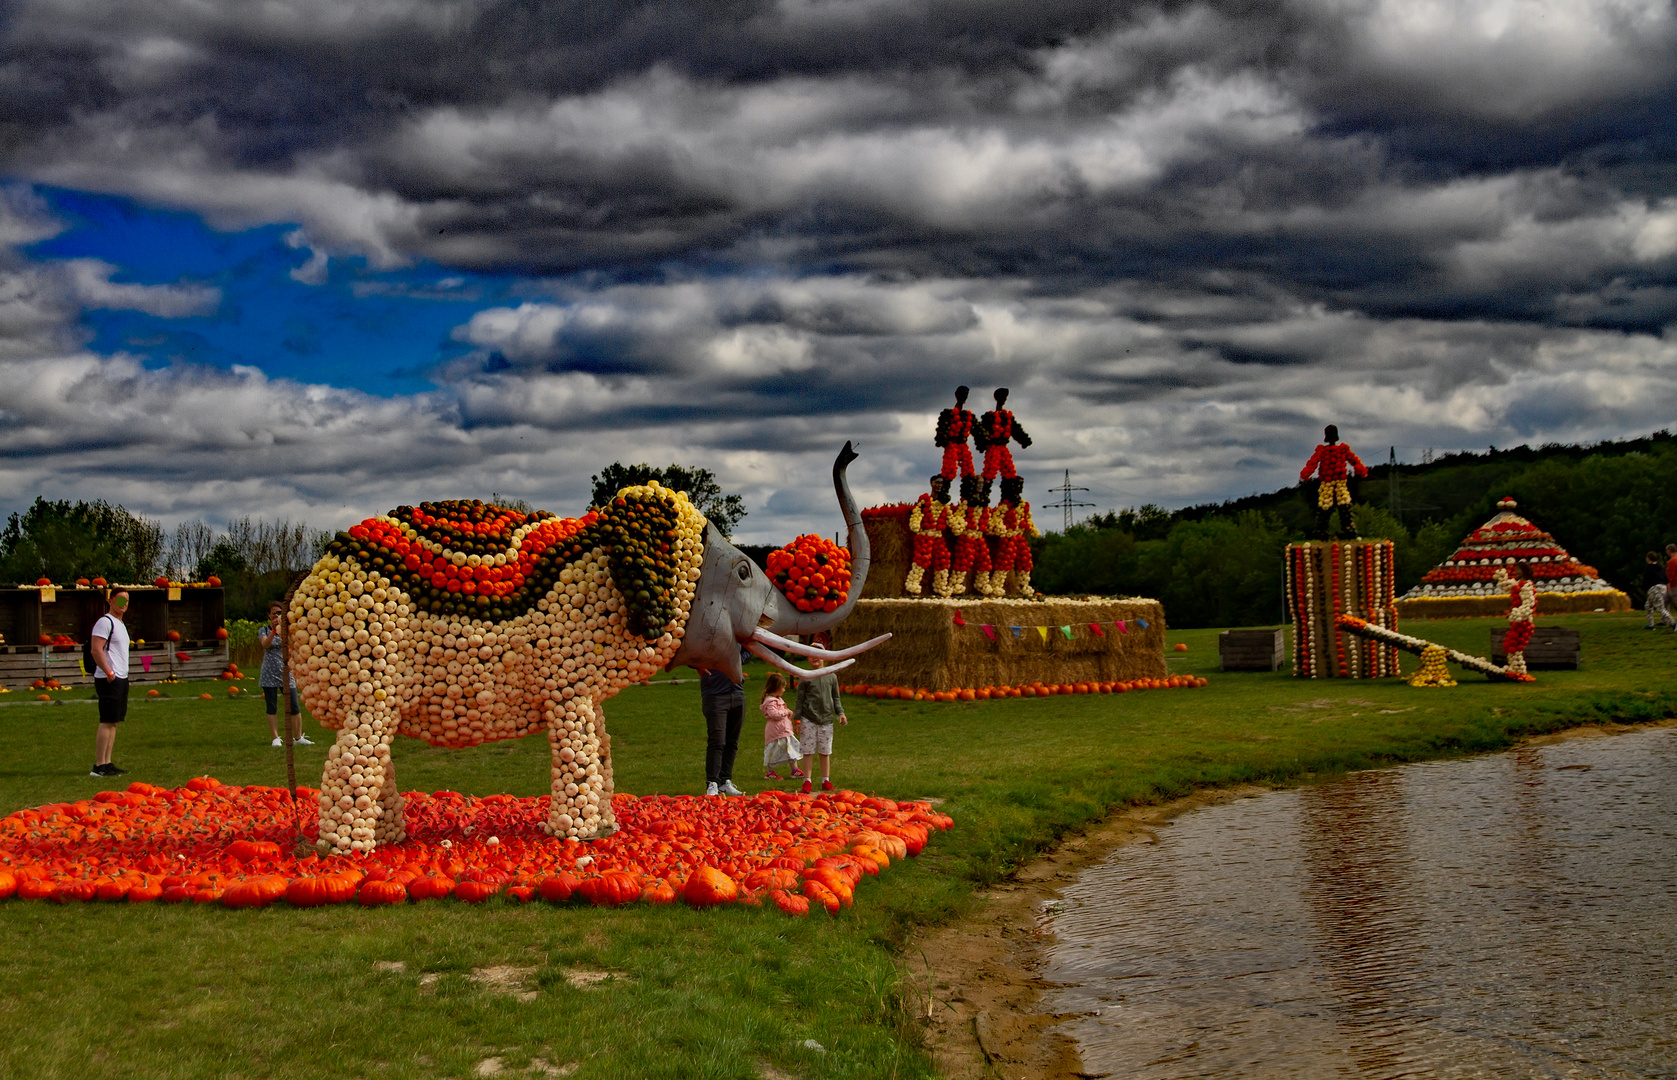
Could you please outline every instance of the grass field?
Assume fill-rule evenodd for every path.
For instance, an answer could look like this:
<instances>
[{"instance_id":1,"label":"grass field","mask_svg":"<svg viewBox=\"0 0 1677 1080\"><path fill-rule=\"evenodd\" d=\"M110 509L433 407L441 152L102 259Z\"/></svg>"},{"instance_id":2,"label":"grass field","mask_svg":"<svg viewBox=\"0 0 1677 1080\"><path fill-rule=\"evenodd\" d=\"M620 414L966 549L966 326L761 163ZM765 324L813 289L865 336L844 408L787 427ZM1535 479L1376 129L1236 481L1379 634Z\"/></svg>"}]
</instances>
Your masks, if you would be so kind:
<instances>
[{"instance_id":1,"label":"grass field","mask_svg":"<svg viewBox=\"0 0 1677 1080\"><path fill-rule=\"evenodd\" d=\"M188 906L0 903L0 1077L460 1077L491 1074L639 1077L915 1077L931 1074L909 1003L899 1000L908 938L917 926L961 915L978 885L999 879L1057 839L1127 802L1164 800L1201 785L1296 782L1369 765L1494 750L1524 735L1587 722L1648 720L1677 714L1677 635L1645 632L1641 615L1570 615L1550 621L1582 629L1585 663L1579 672L1539 672L1536 685L1489 684L1469 675L1453 689L1414 690L1400 682L1298 681L1282 673L1218 673L1214 630L1172 632L1171 670L1209 676L1207 689L959 704L852 701L836 740L835 782L892 797L934 797L957 822L925 850L860 887L855 907L836 918L788 919L774 910L631 907L618 910L432 902L408 907L233 910ZM270 748L260 700L231 701L214 685L171 687L169 700L134 702L115 754L133 778L171 787L206 773L229 783L284 785L283 752ZM33 705L27 692L0 696L0 813L120 786L88 777L95 715L85 690L53 695L76 703ZM703 732L695 681L630 688L606 706L620 792L693 793L702 785ZM403 788L539 794L546 787L547 747L538 739L452 752L401 739L394 752ZM1483 655L1491 620L1405 623L1404 630ZM749 712L736 779L748 792L762 788L754 711ZM310 723L319 745L299 748L299 781L316 785L327 739ZM523 993L503 992L487 969Z\"/></svg>"}]
</instances>

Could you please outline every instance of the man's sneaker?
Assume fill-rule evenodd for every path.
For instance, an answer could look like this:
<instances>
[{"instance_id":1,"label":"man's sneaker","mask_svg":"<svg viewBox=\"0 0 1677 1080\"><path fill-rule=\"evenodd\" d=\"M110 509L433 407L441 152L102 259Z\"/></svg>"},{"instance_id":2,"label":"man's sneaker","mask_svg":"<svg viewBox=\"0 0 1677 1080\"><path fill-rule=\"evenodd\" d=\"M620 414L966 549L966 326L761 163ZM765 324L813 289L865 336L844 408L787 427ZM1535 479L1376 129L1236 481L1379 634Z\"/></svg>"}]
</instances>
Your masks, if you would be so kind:
<instances>
[{"instance_id":1,"label":"man's sneaker","mask_svg":"<svg viewBox=\"0 0 1677 1080\"><path fill-rule=\"evenodd\" d=\"M730 779L722 782L719 786L719 792L722 794L735 796L744 794L742 790L737 788Z\"/></svg>"},{"instance_id":2,"label":"man's sneaker","mask_svg":"<svg viewBox=\"0 0 1677 1080\"><path fill-rule=\"evenodd\" d=\"M824 778L821 784L821 790L826 791L830 791L834 790L834 786L829 778Z\"/></svg>"},{"instance_id":3,"label":"man's sneaker","mask_svg":"<svg viewBox=\"0 0 1677 1080\"><path fill-rule=\"evenodd\" d=\"M124 775L128 773L128 770L118 767L113 763L109 763L106 767L109 771L105 774L111 776Z\"/></svg>"},{"instance_id":4,"label":"man's sneaker","mask_svg":"<svg viewBox=\"0 0 1677 1080\"><path fill-rule=\"evenodd\" d=\"M713 782L708 782L704 794L707 796L717 796L719 793L718 785Z\"/></svg>"},{"instance_id":5,"label":"man's sneaker","mask_svg":"<svg viewBox=\"0 0 1677 1080\"><path fill-rule=\"evenodd\" d=\"M807 794L812 792L812 784L810 780L806 779L801 787L801 793Z\"/></svg>"},{"instance_id":6,"label":"man's sneaker","mask_svg":"<svg viewBox=\"0 0 1677 1080\"><path fill-rule=\"evenodd\" d=\"M294 745L313 745L312 740L308 739L306 735L301 735L295 740Z\"/></svg>"},{"instance_id":7,"label":"man's sneaker","mask_svg":"<svg viewBox=\"0 0 1677 1080\"><path fill-rule=\"evenodd\" d=\"M271 746L276 748L283 747L284 743L282 737L275 737L272 741Z\"/></svg>"},{"instance_id":8,"label":"man's sneaker","mask_svg":"<svg viewBox=\"0 0 1677 1080\"><path fill-rule=\"evenodd\" d=\"M89 776L97 778L102 778L111 775L106 772L107 766L95 764L90 771Z\"/></svg>"}]
</instances>

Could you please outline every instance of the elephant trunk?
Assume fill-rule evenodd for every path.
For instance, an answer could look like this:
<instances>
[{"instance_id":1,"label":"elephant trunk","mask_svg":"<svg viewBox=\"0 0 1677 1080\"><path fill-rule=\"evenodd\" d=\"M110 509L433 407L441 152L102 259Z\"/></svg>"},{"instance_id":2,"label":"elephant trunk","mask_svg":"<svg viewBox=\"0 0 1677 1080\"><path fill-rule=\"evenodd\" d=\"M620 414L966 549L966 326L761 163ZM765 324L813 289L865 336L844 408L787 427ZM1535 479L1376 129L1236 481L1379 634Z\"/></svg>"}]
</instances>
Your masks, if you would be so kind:
<instances>
[{"instance_id":1,"label":"elephant trunk","mask_svg":"<svg viewBox=\"0 0 1677 1080\"><path fill-rule=\"evenodd\" d=\"M848 532L848 546L851 557L851 583L846 601L833 612L801 612L777 596L772 623L767 629L776 634L810 635L833 628L850 615L862 593L870 562L870 547L859 509L848 485L846 473L849 464L858 457L848 440L833 464L834 485Z\"/></svg>"}]
</instances>

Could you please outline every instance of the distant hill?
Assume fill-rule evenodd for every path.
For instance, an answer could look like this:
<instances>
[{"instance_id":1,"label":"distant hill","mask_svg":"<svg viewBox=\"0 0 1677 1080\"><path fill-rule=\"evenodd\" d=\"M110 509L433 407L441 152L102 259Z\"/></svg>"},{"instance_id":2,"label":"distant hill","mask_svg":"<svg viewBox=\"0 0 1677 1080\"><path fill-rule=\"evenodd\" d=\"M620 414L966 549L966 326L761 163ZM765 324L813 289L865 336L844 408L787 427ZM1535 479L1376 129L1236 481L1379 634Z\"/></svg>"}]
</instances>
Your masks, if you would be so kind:
<instances>
[{"instance_id":1,"label":"distant hill","mask_svg":"<svg viewBox=\"0 0 1677 1080\"><path fill-rule=\"evenodd\" d=\"M1514 496L1521 514L1549 532L1578 559L1597 568L1605 579L1639 599L1644 553L1677 540L1677 437L1664 430L1643 438L1584 445L1561 444L1448 454L1423 464L1371 465L1370 476L1356 486L1357 518L1362 535L1392 538L1397 548L1399 593L1411 587L1473 528L1493 515L1498 498ZM1170 512L1151 505L1091 517L1063 534L1049 533L1033 546L1038 566L1032 585L1047 593L1149 594L1163 600L1172 626L1275 624L1283 618L1281 550L1287 542L1305 537L1315 519L1313 483Z\"/></svg>"}]
</instances>

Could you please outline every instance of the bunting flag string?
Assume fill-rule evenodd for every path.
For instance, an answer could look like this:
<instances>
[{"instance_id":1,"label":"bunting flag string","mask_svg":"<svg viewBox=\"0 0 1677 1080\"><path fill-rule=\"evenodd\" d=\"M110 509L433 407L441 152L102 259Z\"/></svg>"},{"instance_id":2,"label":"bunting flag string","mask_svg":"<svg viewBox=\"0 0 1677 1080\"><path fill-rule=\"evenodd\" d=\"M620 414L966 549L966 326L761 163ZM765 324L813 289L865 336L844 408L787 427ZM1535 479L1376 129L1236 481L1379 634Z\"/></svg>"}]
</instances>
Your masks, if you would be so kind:
<instances>
[{"instance_id":1,"label":"bunting flag string","mask_svg":"<svg viewBox=\"0 0 1677 1080\"><path fill-rule=\"evenodd\" d=\"M1035 629L1045 645L1051 629L1057 629L1066 640L1076 640L1076 626L1085 625L1095 637L1106 637L1105 623L1091 622L1085 624L1066 624L1055 627L1045 626L1032 627L1013 625L1007 627L1015 640L1019 640L1026 629ZM1111 622L1121 635L1131 633L1129 622L1133 621L1145 630L1150 625L1145 619L1138 618L1133 620L1118 619ZM991 624L976 624L991 642L999 639L998 627ZM952 620L954 625L964 627L969 625L960 610L956 609Z\"/></svg>"}]
</instances>

